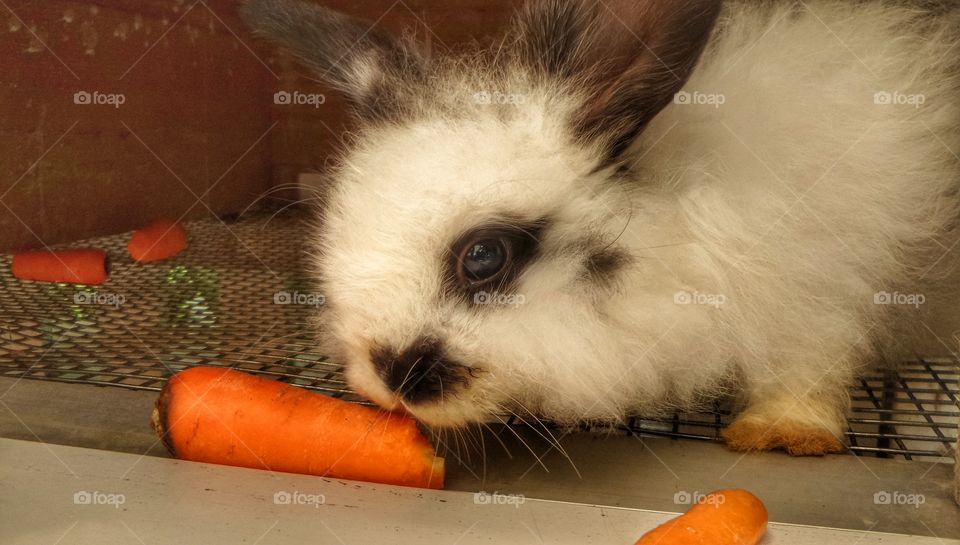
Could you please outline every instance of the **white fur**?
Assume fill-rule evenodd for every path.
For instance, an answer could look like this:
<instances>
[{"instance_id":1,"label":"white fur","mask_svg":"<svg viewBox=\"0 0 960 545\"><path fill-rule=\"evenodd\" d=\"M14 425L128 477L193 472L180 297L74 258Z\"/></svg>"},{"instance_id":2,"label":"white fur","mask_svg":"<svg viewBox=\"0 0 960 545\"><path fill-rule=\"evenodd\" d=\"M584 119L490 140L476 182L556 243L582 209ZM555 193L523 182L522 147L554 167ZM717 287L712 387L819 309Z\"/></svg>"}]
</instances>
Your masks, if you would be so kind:
<instances>
[{"instance_id":1,"label":"white fur","mask_svg":"<svg viewBox=\"0 0 960 545\"><path fill-rule=\"evenodd\" d=\"M957 19L920 27L912 10L879 3L862 5L839 1L812 1L793 15L786 6L727 5L720 29L684 90L725 97L722 106L670 104L638 139L631 180L611 184L609 171L590 174L599 150L576 144L566 121L583 96L527 77L522 71L488 75L469 62L451 68L415 123L384 126L361 133L339 169L317 238L318 268L329 307L321 320L333 353L344 360L351 386L388 408L400 404L378 378L368 357L371 342L403 348L425 331L440 336L452 356L483 371L469 387L437 403L407 408L430 424L451 425L483 419L500 410L527 410L557 420L618 419L633 411L647 412L688 405L733 386L747 403L743 418L771 424L783 419L840 433L846 386L878 340L886 340L891 306L874 304L874 293L918 290L916 280L945 250L933 242L957 216L960 173L960 85ZM543 253L522 276L515 291L524 304L493 307L467 306L444 297L440 284L445 253L458 234L503 213L553 219L542 240ZM596 236L628 250L634 259L613 285L600 286L582 278L584 256L575 249L584 236ZM513 110L473 102L472 95L497 91L525 100ZM876 92L924 95L922 106L874 104ZM721 305L676 304L678 291Z\"/></svg>"}]
</instances>

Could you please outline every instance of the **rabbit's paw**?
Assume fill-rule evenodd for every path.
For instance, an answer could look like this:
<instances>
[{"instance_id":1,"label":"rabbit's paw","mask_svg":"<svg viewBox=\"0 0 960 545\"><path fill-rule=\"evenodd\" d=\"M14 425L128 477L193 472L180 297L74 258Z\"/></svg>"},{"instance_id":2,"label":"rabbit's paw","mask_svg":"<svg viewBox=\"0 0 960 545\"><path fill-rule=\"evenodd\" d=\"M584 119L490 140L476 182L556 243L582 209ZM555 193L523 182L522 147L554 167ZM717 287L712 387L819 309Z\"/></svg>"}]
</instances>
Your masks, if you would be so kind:
<instances>
[{"instance_id":1,"label":"rabbit's paw","mask_svg":"<svg viewBox=\"0 0 960 545\"><path fill-rule=\"evenodd\" d=\"M766 422L755 417L740 417L720 433L729 448L739 451L757 451L781 449L795 456L821 456L826 454L844 452L846 448L839 437L824 427L782 419L774 422Z\"/></svg>"}]
</instances>

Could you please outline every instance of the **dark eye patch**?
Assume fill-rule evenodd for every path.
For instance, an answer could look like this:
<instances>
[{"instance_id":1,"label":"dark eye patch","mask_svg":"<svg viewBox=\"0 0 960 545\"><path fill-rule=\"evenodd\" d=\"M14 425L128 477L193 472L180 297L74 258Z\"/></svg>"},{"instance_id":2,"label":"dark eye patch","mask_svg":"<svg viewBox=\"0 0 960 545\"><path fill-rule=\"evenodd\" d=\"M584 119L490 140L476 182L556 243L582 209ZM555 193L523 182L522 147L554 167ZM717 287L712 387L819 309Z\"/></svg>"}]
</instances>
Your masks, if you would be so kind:
<instances>
[{"instance_id":1,"label":"dark eye patch","mask_svg":"<svg viewBox=\"0 0 960 545\"><path fill-rule=\"evenodd\" d=\"M585 261L584 266L585 277L594 284L607 284L616 278L617 273L632 262L630 254L623 250L607 245L607 246L592 250L588 255Z\"/></svg>"},{"instance_id":2,"label":"dark eye patch","mask_svg":"<svg viewBox=\"0 0 960 545\"><path fill-rule=\"evenodd\" d=\"M483 290L492 291L508 291L512 283L539 251L540 239L546 225L546 219L531 221L502 220L498 222L479 226L463 234L451 244L446 273L447 284L454 293L471 295Z\"/></svg>"}]
</instances>

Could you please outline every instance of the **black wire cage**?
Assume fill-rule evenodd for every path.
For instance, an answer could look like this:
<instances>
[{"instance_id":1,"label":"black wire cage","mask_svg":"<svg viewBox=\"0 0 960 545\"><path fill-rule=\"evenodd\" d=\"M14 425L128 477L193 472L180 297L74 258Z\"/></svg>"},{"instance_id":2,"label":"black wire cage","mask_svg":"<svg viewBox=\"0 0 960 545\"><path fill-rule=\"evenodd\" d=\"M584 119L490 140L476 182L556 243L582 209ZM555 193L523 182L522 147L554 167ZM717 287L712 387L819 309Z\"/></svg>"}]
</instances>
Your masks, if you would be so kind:
<instances>
[{"instance_id":1,"label":"black wire cage","mask_svg":"<svg viewBox=\"0 0 960 545\"><path fill-rule=\"evenodd\" d=\"M224 221L208 220L189 222L190 248L171 259L152 263L135 263L126 252L127 235L108 236L76 243L70 246L104 248L112 258L110 281L99 286L17 281L10 273L9 255L0 260L0 375L4 376L157 391L174 372L196 365L223 365L270 377L352 401L364 402L347 388L339 365L319 353L307 322L316 305L323 304L323 297L311 286L299 244L307 217L296 209L278 213L254 213ZM853 455L945 460L953 454L960 417L960 367L953 357L915 359L894 370L878 370L861 378L851 391L853 406L848 419L847 439ZM675 414L667 418L631 418L619 429L626 433L698 440L720 440L719 432L731 419L726 403L717 402L711 412Z\"/></svg>"}]
</instances>

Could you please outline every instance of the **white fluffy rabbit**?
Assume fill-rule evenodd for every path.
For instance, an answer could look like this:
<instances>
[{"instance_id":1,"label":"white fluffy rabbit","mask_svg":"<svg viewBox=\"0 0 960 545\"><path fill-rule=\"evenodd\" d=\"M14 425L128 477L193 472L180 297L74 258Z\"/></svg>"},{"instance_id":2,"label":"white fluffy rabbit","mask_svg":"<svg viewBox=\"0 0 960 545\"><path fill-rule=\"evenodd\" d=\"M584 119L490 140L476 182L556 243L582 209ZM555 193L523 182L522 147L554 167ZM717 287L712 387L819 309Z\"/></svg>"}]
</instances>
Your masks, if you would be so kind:
<instances>
[{"instance_id":1,"label":"white fluffy rabbit","mask_svg":"<svg viewBox=\"0 0 960 545\"><path fill-rule=\"evenodd\" d=\"M327 351L344 362L351 387L388 409L402 406L429 425L458 426L513 409L562 422L609 420L690 406L721 393L737 393L743 410L723 435L735 449L784 449L796 455L841 451L848 385L891 338L892 309L911 304L929 267L949 255L960 198L960 10L945 3L837 0L725 2L712 0L542 0L521 9L505 41L491 51L439 59L427 58L409 41L395 39L369 23L299 0L248 0L243 13L252 28L285 48L353 101L360 124L333 175L315 242L315 264L328 305L321 322Z\"/></svg>"}]
</instances>

